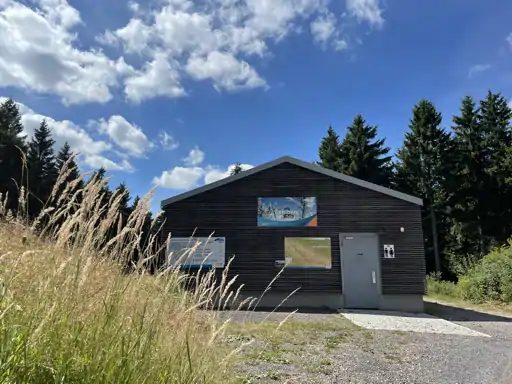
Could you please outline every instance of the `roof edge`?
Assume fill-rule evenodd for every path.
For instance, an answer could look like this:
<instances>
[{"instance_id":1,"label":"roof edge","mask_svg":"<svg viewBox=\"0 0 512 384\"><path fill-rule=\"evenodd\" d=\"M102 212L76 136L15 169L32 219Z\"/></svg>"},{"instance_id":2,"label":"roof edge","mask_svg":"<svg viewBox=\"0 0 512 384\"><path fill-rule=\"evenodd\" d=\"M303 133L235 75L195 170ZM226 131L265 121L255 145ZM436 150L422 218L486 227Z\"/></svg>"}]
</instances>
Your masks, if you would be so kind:
<instances>
[{"instance_id":1,"label":"roof edge","mask_svg":"<svg viewBox=\"0 0 512 384\"><path fill-rule=\"evenodd\" d=\"M161 201L161 208L165 208L168 205L173 203L233 182L286 162L316 172L371 190L378 192L418 205L422 206L424 202L420 198L410 195L388 188L384 187L350 176L322 167L318 165L294 158L290 156L284 156L244 171L232 176L227 177L206 185L187 191Z\"/></svg>"}]
</instances>

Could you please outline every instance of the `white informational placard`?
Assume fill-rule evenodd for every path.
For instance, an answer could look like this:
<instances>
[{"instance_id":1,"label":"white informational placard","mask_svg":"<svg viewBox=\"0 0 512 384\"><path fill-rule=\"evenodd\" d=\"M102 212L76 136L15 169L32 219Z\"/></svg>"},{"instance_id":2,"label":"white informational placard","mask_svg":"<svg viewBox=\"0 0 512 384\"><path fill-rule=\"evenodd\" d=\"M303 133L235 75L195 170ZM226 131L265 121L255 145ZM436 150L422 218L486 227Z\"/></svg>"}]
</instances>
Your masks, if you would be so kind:
<instances>
[{"instance_id":1,"label":"white informational placard","mask_svg":"<svg viewBox=\"0 0 512 384\"><path fill-rule=\"evenodd\" d=\"M383 246L384 248L384 258L395 258L395 256L394 245L388 244L387 244Z\"/></svg>"},{"instance_id":2,"label":"white informational placard","mask_svg":"<svg viewBox=\"0 0 512 384\"><path fill-rule=\"evenodd\" d=\"M202 266L204 268L223 268L225 265L225 237L186 237L181 238L171 237L169 246L167 250L168 266L177 266L178 264L183 267L194 268L198 268ZM198 242L200 243L196 248L194 252L191 251Z\"/></svg>"}]
</instances>

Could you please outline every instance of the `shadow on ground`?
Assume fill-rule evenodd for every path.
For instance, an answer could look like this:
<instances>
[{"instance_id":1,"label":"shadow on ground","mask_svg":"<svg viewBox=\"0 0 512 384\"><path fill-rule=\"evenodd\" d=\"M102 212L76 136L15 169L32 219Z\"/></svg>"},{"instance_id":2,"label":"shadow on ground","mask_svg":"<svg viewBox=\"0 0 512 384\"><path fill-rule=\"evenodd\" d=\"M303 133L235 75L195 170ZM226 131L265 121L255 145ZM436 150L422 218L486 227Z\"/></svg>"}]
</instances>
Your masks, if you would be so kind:
<instances>
[{"instance_id":1,"label":"shadow on ground","mask_svg":"<svg viewBox=\"0 0 512 384\"><path fill-rule=\"evenodd\" d=\"M442 318L449 321L455 321L462 322L466 321L471 322L512 322L512 317L509 317L486 313L475 310L451 306L434 302L430 302L426 301L424 304L425 312L431 315Z\"/></svg>"}]
</instances>

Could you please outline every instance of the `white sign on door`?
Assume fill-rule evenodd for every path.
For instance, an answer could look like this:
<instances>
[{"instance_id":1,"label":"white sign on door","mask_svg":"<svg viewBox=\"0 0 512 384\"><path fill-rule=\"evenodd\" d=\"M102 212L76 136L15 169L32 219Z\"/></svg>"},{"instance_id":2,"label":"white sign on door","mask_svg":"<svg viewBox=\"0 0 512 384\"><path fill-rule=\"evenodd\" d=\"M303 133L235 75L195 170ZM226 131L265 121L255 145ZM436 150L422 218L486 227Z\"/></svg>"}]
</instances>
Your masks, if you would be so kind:
<instances>
[{"instance_id":1,"label":"white sign on door","mask_svg":"<svg viewBox=\"0 0 512 384\"><path fill-rule=\"evenodd\" d=\"M200 267L207 268L211 267L216 268L223 268L225 265L225 237L197 237L175 238L171 237L169 246L167 250L168 265L173 267L179 265L183 267L199 268ZM200 243L193 252L192 249L198 242Z\"/></svg>"}]
</instances>

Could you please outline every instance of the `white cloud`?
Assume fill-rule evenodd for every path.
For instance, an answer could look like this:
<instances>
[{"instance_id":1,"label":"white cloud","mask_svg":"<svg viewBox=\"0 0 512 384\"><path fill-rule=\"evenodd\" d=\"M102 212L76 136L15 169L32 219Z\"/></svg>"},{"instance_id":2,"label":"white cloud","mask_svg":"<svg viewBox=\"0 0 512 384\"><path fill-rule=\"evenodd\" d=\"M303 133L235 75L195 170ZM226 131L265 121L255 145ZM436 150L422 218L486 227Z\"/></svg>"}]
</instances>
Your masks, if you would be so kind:
<instances>
[{"instance_id":1,"label":"white cloud","mask_svg":"<svg viewBox=\"0 0 512 384\"><path fill-rule=\"evenodd\" d=\"M334 14L327 10L325 13L319 14L317 18L310 23L310 30L315 42L324 48L327 48L328 42L335 51L340 51L346 49L348 46L347 42L341 35L341 31L338 27L338 22Z\"/></svg>"},{"instance_id":2,"label":"white cloud","mask_svg":"<svg viewBox=\"0 0 512 384\"><path fill-rule=\"evenodd\" d=\"M211 167L211 166L207 168L205 174L204 183L207 184L223 179L230 176L232 171L236 165L232 164L227 167L227 169L223 169L218 167ZM248 164L241 164L241 167L244 171L252 168L255 166Z\"/></svg>"},{"instance_id":3,"label":"white cloud","mask_svg":"<svg viewBox=\"0 0 512 384\"><path fill-rule=\"evenodd\" d=\"M194 78L200 80L211 78L214 83L214 87L218 90L224 89L229 91L262 87L267 88L266 83L247 62L237 60L232 54L215 51L210 53L205 57L194 57L189 60L186 67L187 72Z\"/></svg>"},{"instance_id":4,"label":"white cloud","mask_svg":"<svg viewBox=\"0 0 512 384\"><path fill-rule=\"evenodd\" d=\"M129 1L128 4L128 8L134 13L138 13L140 10L140 4L134 1Z\"/></svg>"},{"instance_id":5,"label":"white cloud","mask_svg":"<svg viewBox=\"0 0 512 384\"><path fill-rule=\"evenodd\" d=\"M491 69L491 65L489 64L477 64L479 65L474 65L470 67L468 75L469 78L472 78L477 75L490 69Z\"/></svg>"},{"instance_id":6,"label":"white cloud","mask_svg":"<svg viewBox=\"0 0 512 384\"><path fill-rule=\"evenodd\" d=\"M179 75L177 71L163 54L157 54L152 62L146 64L143 70L129 77L125 81L125 92L127 99L135 103L139 103L144 100L158 96L167 96L172 98L185 96L186 94L179 81Z\"/></svg>"},{"instance_id":7,"label":"white cloud","mask_svg":"<svg viewBox=\"0 0 512 384\"><path fill-rule=\"evenodd\" d=\"M153 148L154 144L150 141L143 131L137 126L128 122L125 118L119 115L113 115L107 120L101 119L97 125L99 131L109 136L111 140L121 148L127 151L129 155L139 157L144 156L149 149Z\"/></svg>"},{"instance_id":8,"label":"white cloud","mask_svg":"<svg viewBox=\"0 0 512 384\"><path fill-rule=\"evenodd\" d=\"M190 151L187 157L183 159L185 165L190 166L197 166L201 164L204 160L205 156L205 152L201 151L197 146L191 150Z\"/></svg>"},{"instance_id":9,"label":"white cloud","mask_svg":"<svg viewBox=\"0 0 512 384\"><path fill-rule=\"evenodd\" d=\"M329 39L336 31L336 27L337 21L336 17L330 12L323 15L319 15L310 25L311 32L315 41L321 44L325 44Z\"/></svg>"},{"instance_id":10,"label":"white cloud","mask_svg":"<svg viewBox=\"0 0 512 384\"><path fill-rule=\"evenodd\" d=\"M78 162L94 168L104 167L108 170L115 170L131 172L135 169L126 159L119 164L107 157L114 152L114 148L113 143L102 140L95 140L88 131L82 127L68 120L57 121L51 117L36 113L29 107L17 101L17 105L21 116L21 121L24 128L24 132L30 141L33 135L35 130L41 123L45 119L52 133L52 137L55 141L55 152L66 142L70 145L72 152L80 154L77 159ZM0 104L8 99L4 97L0 97ZM101 122L93 122L96 127Z\"/></svg>"},{"instance_id":11,"label":"white cloud","mask_svg":"<svg viewBox=\"0 0 512 384\"><path fill-rule=\"evenodd\" d=\"M82 23L79 12L64 0L42 0L34 1L40 8L34 9L13 0L3 0L0 4L0 71L0 86L6 87L11 86L41 93L56 94L65 104L73 104L85 102L108 102L112 97L111 88L118 85L118 61L111 60L102 52L75 48L76 38L73 28Z\"/></svg>"},{"instance_id":12,"label":"white cloud","mask_svg":"<svg viewBox=\"0 0 512 384\"><path fill-rule=\"evenodd\" d=\"M368 22L371 26L379 28L383 26L384 22L382 15L383 10L380 6L380 0L346 0L346 4L348 13L355 18L360 21L364 22Z\"/></svg>"},{"instance_id":13,"label":"white cloud","mask_svg":"<svg viewBox=\"0 0 512 384\"><path fill-rule=\"evenodd\" d=\"M512 32L507 36L506 40L510 47L511 50L512 48Z\"/></svg>"},{"instance_id":14,"label":"white cloud","mask_svg":"<svg viewBox=\"0 0 512 384\"><path fill-rule=\"evenodd\" d=\"M204 170L200 167L185 167L177 166L169 170L162 173L160 177L156 177L153 179L153 183L159 186L164 188L181 190L188 189L192 188L196 186L199 180L204 174Z\"/></svg>"},{"instance_id":15,"label":"white cloud","mask_svg":"<svg viewBox=\"0 0 512 384\"><path fill-rule=\"evenodd\" d=\"M117 163L103 156L93 155L89 155L84 157L83 163L89 166L94 169L98 169L102 167L107 171L117 171L134 172L135 170L133 166L125 159L121 163Z\"/></svg>"},{"instance_id":16,"label":"white cloud","mask_svg":"<svg viewBox=\"0 0 512 384\"><path fill-rule=\"evenodd\" d=\"M90 102L105 103L112 99L118 88L122 88L128 101L137 103L156 97L176 98L186 96L183 78L188 76L194 80L210 80L218 91L235 91L245 89L268 88L266 81L256 70L252 60L271 54L270 47L291 35L304 32L303 23L309 24L313 40L320 42L330 40L329 46L336 50L345 49L348 36L341 37L344 19L335 17L328 9L329 0L172 0L158 1L147 7L142 3L128 1L127 6L131 12L131 18L121 28L95 32L97 42L111 46L108 55L99 49L85 48L78 32L84 29L93 30L81 18L80 12L65 0L32 0L30 7L16 0L0 0L0 87L11 86L38 93L56 95L66 104ZM348 14L375 27L381 27L384 21L378 0L346 0ZM130 58L127 63L123 55Z\"/></svg>"},{"instance_id":17,"label":"white cloud","mask_svg":"<svg viewBox=\"0 0 512 384\"><path fill-rule=\"evenodd\" d=\"M161 132L158 137L159 137L159 143L161 147L165 150L173 150L177 148L178 148L179 144L174 138L166 132Z\"/></svg>"}]
</instances>

